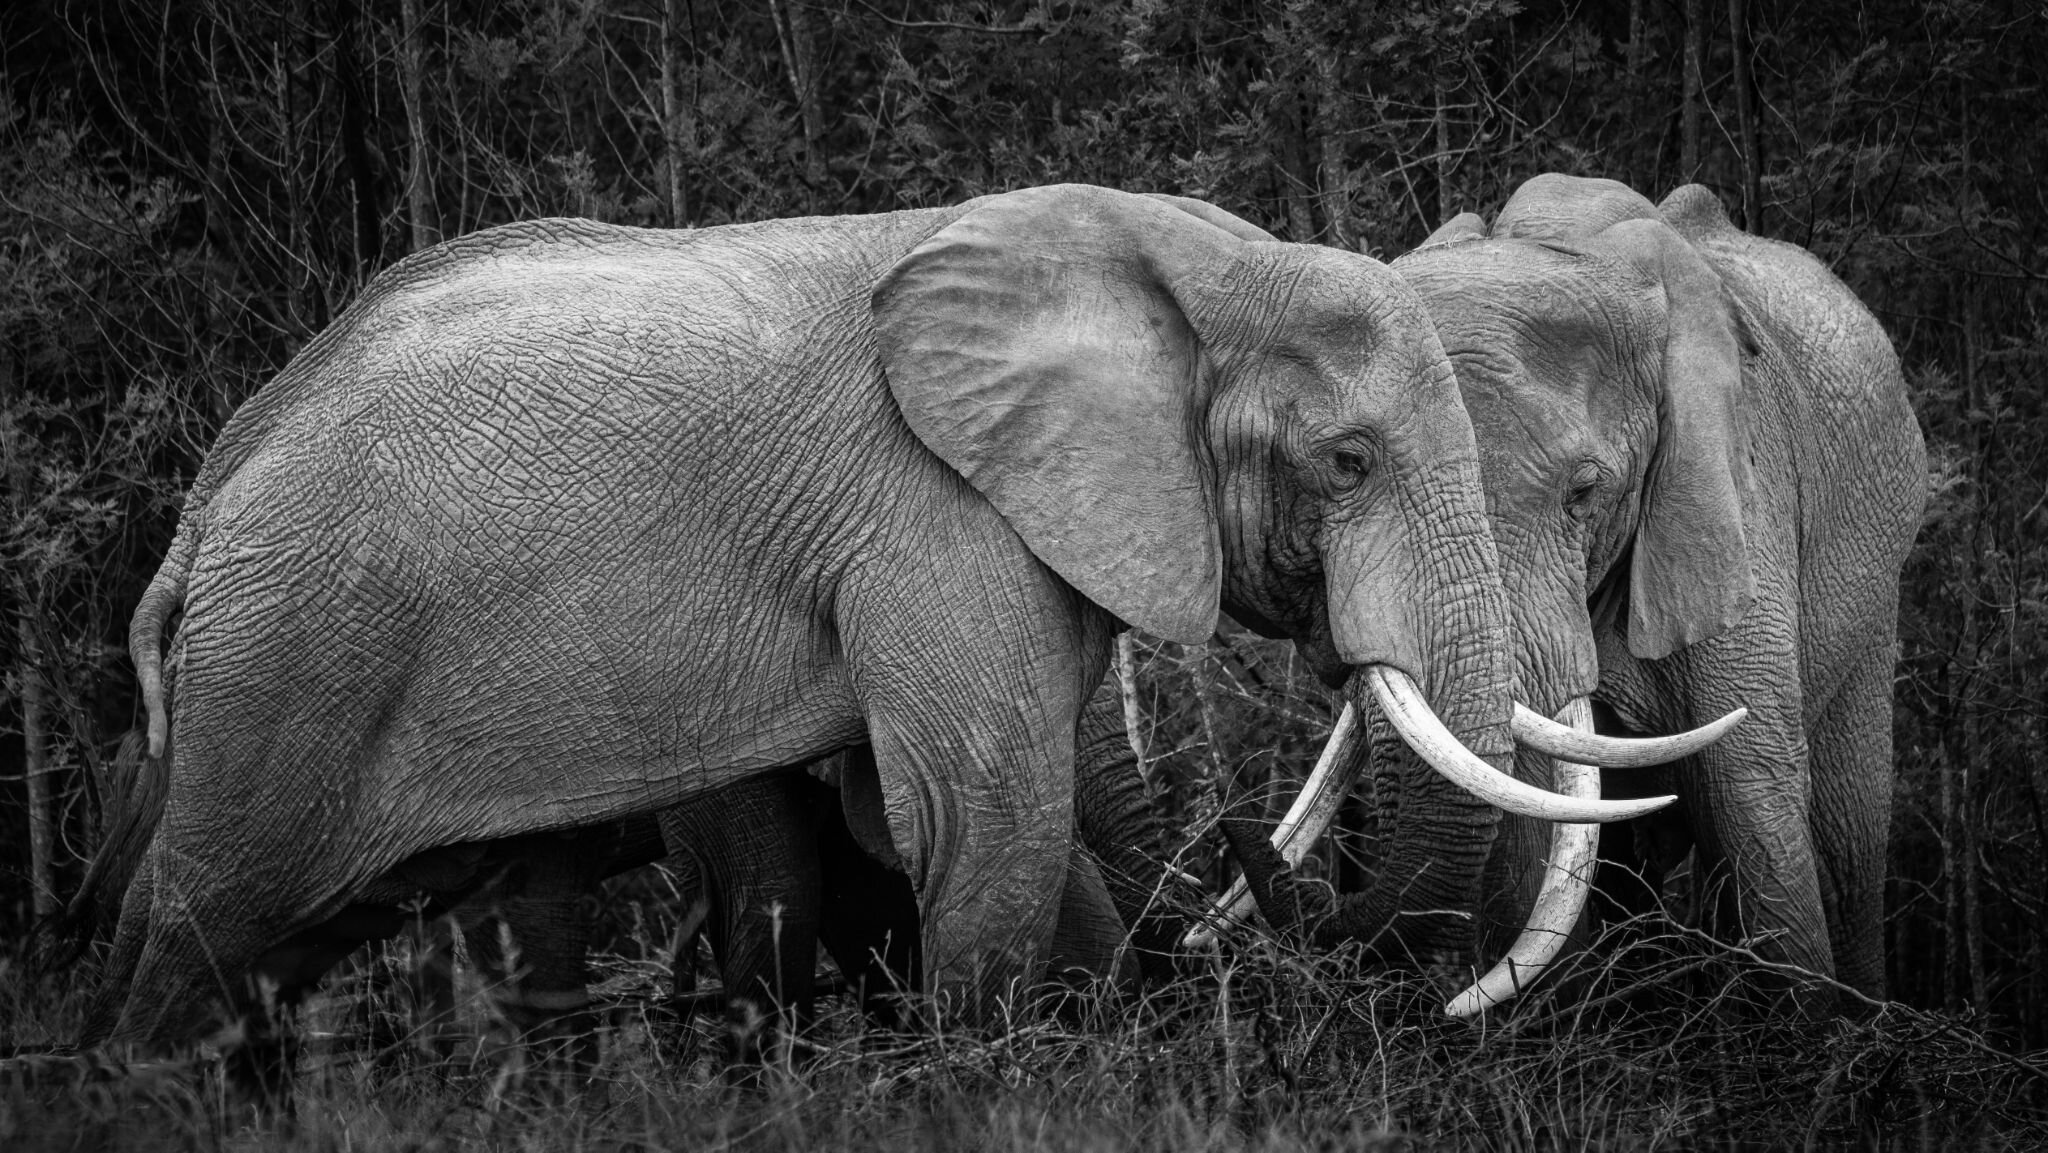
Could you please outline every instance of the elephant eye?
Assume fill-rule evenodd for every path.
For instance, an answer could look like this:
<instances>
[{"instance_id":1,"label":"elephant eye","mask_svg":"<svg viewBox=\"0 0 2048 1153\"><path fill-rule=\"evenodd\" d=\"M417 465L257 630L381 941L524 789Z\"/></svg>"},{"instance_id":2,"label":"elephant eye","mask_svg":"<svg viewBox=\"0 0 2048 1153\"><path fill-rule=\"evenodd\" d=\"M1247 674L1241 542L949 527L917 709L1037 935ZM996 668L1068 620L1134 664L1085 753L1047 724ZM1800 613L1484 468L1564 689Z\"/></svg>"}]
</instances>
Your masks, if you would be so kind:
<instances>
[{"instance_id":1,"label":"elephant eye","mask_svg":"<svg viewBox=\"0 0 2048 1153\"><path fill-rule=\"evenodd\" d=\"M1566 491L1565 506L1571 516L1579 520L1584 520L1591 516L1598 502L1605 478L1605 472L1595 461L1580 461L1574 469Z\"/></svg>"},{"instance_id":2,"label":"elephant eye","mask_svg":"<svg viewBox=\"0 0 2048 1153\"><path fill-rule=\"evenodd\" d=\"M1353 441L1345 441L1333 446L1327 454L1340 487L1348 490L1361 482L1370 474L1373 464L1373 454L1369 446Z\"/></svg>"}]
</instances>

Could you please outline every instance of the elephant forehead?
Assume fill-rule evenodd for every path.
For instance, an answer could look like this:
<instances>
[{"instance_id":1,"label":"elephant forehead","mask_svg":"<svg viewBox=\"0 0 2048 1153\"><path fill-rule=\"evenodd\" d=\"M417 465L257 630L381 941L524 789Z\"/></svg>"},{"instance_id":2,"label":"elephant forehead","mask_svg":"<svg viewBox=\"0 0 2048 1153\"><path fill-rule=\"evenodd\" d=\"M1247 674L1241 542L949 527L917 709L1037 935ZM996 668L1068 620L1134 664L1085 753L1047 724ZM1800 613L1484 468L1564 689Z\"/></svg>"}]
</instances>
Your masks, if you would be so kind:
<instances>
[{"instance_id":1,"label":"elephant forehead","mask_svg":"<svg viewBox=\"0 0 2048 1153\"><path fill-rule=\"evenodd\" d=\"M1634 268L1596 255L1567 252L1547 245L1512 242L1485 242L1411 254L1396 265L1425 306L1468 395L1491 379L1581 394L1614 375L1637 375L1649 370L1666 329L1661 288Z\"/></svg>"}]
</instances>

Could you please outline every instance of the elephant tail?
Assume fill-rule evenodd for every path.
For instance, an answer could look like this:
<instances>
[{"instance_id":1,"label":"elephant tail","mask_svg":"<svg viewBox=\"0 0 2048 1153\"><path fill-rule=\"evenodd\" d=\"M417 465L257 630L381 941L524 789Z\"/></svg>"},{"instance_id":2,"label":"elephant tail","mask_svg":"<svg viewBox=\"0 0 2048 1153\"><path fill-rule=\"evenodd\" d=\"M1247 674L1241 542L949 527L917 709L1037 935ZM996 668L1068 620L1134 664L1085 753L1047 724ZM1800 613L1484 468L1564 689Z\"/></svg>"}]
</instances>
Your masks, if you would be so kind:
<instances>
[{"instance_id":1,"label":"elephant tail","mask_svg":"<svg viewBox=\"0 0 2048 1153\"><path fill-rule=\"evenodd\" d=\"M197 533L191 530L192 518L186 518L180 525L169 552L142 597L131 620L129 645L148 719L148 751L151 759L162 758L168 739L168 712L163 674L162 633L171 614L182 605L197 544Z\"/></svg>"},{"instance_id":2,"label":"elephant tail","mask_svg":"<svg viewBox=\"0 0 2048 1153\"><path fill-rule=\"evenodd\" d=\"M147 717L146 731L129 730L113 761L103 800L103 833L79 888L66 907L37 927L37 942L31 953L37 968L47 973L76 963L94 941L110 937L125 894L161 817L171 772L170 713L165 678L162 635L170 616L182 605L198 540L189 516L181 523L168 555L143 595L131 620L129 644Z\"/></svg>"},{"instance_id":3,"label":"elephant tail","mask_svg":"<svg viewBox=\"0 0 2048 1153\"><path fill-rule=\"evenodd\" d=\"M94 942L111 939L125 894L140 865L163 811L171 770L172 754L168 746L162 755L147 755L145 735L132 728L124 737L110 768L104 800L103 835L78 889L66 906L37 927L37 941L30 953L35 969L46 974L76 964Z\"/></svg>"}]
</instances>

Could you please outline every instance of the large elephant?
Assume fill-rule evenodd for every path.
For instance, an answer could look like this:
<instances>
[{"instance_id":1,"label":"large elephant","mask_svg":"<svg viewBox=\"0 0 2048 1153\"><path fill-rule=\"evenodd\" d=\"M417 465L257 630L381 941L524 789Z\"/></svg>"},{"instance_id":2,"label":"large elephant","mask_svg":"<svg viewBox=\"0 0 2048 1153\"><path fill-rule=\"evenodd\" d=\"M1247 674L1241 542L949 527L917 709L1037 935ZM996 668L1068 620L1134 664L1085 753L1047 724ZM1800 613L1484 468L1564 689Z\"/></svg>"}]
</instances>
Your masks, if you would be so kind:
<instances>
[{"instance_id":1,"label":"large elephant","mask_svg":"<svg viewBox=\"0 0 2048 1153\"><path fill-rule=\"evenodd\" d=\"M1603 730L1673 729L1742 705L1753 714L1726 739L1646 781L1682 802L1609 838L1601 889L1637 910L1676 859L1692 849L1716 931L1753 941L1762 954L1882 995L1883 882L1892 785L1891 708L1899 571L1919 525L1925 489L1924 445L1889 340L1852 292L1804 249L1740 232L1707 188L1683 186L1657 206L1615 181L1547 175L1525 182L1488 228L1471 213L1451 221L1394 267L1423 299L1455 367L1474 426L1515 632L1517 698L1544 712L1590 706ZM1501 964L1454 1008L1473 1012L1525 985L1573 929L1591 872L1594 831L1508 820L1488 871L1489 921L1499 935L1537 902L1541 910ZM1525 751L1519 772L1546 782L1550 765Z\"/></svg>"},{"instance_id":2,"label":"large elephant","mask_svg":"<svg viewBox=\"0 0 2048 1153\"><path fill-rule=\"evenodd\" d=\"M1455 770L1508 781L1508 624L1470 423L1439 341L1409 289L1383 265L1349 253L1258 241L1256 230L1206 205L1061 185L986 197L952 208L666 232L561 220L506 226L449 242L395 265L229 422L196 481L170 552L138 609L131 635L157 753L170 739L161 693L162 625L183 608L175 762L159 817L105 851L118 862L146 835L87 1036L158 1045L198 1035L242 974L268 976L288 1000L343 937L422 889L457 900L507 844L610 823L862 742L873 746L873 772L848 774L840 790L849 828L867 849L906 871L919 897L926 990L955 1000L954 1019L994 1020L1000 1000L1044 962L1072 837L1073 723L1124 624L1188 642L1210 635L1219 606L1268 633L1293 637L1333 684L1364 668L1377 696L1427 705ZM1489 805L1435 780L1445 799L1402 836L1413 861L1493 827ZM1480 855L1465 853L1417 874L1416 901L1477 886ZM74 913L107 899L120 870L105 868ZM1565 810L1583 820L1646 810L1602 803Z\"/></svg>"}]
</instances>

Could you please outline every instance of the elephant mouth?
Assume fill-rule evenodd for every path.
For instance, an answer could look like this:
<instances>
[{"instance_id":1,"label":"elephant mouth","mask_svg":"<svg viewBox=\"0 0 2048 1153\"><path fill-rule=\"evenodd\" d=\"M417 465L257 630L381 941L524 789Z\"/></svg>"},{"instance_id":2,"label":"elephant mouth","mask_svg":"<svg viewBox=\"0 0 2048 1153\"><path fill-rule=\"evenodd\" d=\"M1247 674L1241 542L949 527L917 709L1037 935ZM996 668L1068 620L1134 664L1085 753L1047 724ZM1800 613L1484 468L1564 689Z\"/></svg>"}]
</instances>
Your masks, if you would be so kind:
<instances>
[{"instance_id":1,"label":"elephant mouth","mask_svg":"<svg viewBox=\"0 0 2048 1153\"><path fill-rule=\"evenodd\" d=\"M1513 947L1486 975L1445 1007L1452 1016L1472 1016L1528 987L1561 951L1583 908L1596 856L1598 824L1640 817L1675 802L1675 795L1616 802L1599 799L1599 768L1643 767L1691 755L1719 740L1748 714L1743 708L1690 732L1655 738L1631 739L1600 736L1592 731L1590 702L1582 696L1568 704L1561 724L1516 703L1512 730L1517 741L1555 758L1560 792L1539 789L1498 770L1463 746L1439 719L1409 676L1387 665L1370 665L1356 670L1402 740L1438 773L1504 811L1555 822L1552 849L1536 905ZM1272 844L1288 867L1298 867L1330 824L1354 785L1363 758L1353 755L1355 742L1364 739L1354 707L1347 703L1301 791L1272 835ZM1186 946L1200 949L1249 916L1254 904L1248 882L1241 876L1185 937Z\"/></svg>"}]
</instances>

